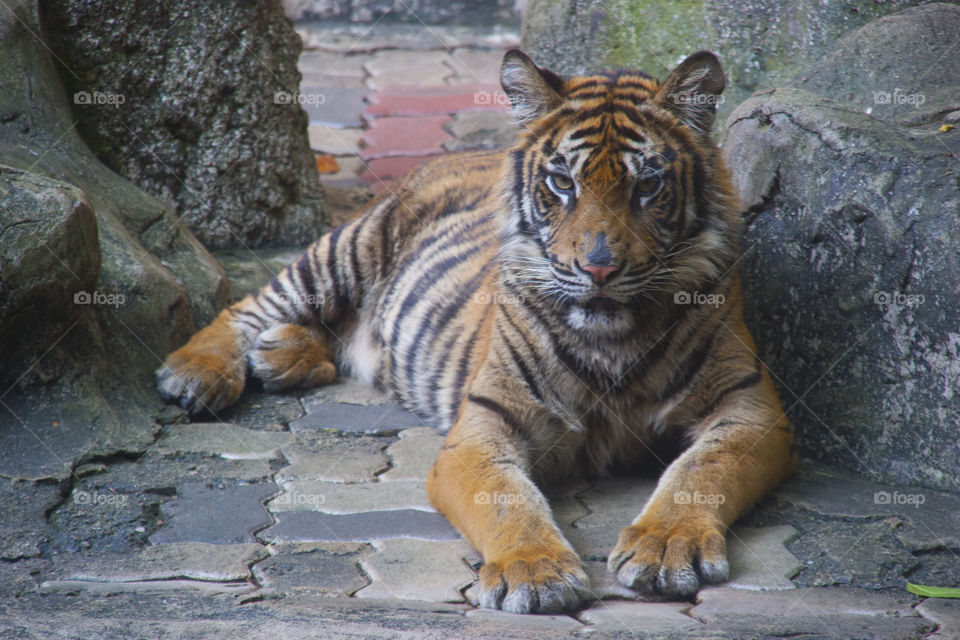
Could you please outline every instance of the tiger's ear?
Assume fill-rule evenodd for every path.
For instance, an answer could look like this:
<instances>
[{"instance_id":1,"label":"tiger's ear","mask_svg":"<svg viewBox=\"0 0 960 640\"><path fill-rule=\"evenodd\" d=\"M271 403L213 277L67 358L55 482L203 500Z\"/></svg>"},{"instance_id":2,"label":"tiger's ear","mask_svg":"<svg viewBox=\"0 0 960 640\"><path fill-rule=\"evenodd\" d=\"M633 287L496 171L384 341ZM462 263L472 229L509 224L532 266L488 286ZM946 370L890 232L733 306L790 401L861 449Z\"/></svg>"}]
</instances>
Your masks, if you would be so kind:
<instances>
[{"instance_id":1,"label":"tiger's ear","mask_svg":"<svg viewBox=\"0 0 960 640\"><path fill-rule=\"evenodd\" d=\"M529 57L519 50L513 48L505 54L501 67L501 84L512 105L512 109L520 124L524 126L558 107L563 102L564 80L551 71L537 67Z\"/></svg>"},{"instance_id":2,"label":"tiger's ear","mask_svg":"<svg viewBox=\"0 0 960 640\"><path fill-rule=\"evenodd\" d=\"M714 122L717 107L722 101L721 94L725 85L725 76L717 57L709 51L700 51L693 54L680 63L663 84L655 99L662 106L672 111L686 124L699 131L709 134Z\"/></svg>"}]
</instances>

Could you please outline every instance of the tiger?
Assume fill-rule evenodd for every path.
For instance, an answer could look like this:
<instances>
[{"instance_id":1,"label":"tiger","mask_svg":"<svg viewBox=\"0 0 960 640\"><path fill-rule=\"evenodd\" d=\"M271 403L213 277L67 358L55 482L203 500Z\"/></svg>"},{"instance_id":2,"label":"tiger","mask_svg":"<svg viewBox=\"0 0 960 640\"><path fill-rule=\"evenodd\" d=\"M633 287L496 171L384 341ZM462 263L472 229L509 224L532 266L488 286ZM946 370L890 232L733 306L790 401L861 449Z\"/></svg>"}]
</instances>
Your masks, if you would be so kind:
<instances>
[{"instance_id":1,"label":"tiger","mask_svg":"<svg viewBox=\"0 0 960 640\"><path fill-rule=\"evenodd\" d=\"M465 152L428 161L370 201L357 216L323 236L260 290L222 311L212 323L171 354L157 373L159 392L194 415L218 411L239 399L249 370L269 392L330 384L339 369L391 391L399 401L446 434L426 482L430 502L484 558L476 579L479 606L519 613L574 611L591 600L590 584L579 556L555 523L544 490L567 478L663 470L642 512L622 529L606 563L621 585L663 598L687 598L703 585L724 582L729 574L725 536L732 522L791 473L797 461L793 430L743 319L741 282L737 269L743 222L736 194L710 133L725 79L718 57L704 50L685 58L662 82L640 71L616 69L564 79L513 48L503 58L499 79L517 123L517 142L506 150Z\"/></svg>"}]
</instances>

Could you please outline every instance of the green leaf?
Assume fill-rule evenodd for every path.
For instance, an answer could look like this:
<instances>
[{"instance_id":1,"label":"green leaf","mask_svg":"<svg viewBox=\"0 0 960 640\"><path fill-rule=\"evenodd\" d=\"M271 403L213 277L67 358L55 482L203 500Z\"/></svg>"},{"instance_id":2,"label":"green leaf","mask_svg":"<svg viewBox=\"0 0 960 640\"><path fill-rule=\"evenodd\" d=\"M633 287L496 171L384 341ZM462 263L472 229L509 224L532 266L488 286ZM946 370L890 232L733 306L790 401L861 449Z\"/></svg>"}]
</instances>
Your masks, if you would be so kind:
<instances>
[{"instance_id":1,"label":"green leaf","mask_svg":"<svg viewBox=\"0 0 960 640\"><path fill-rule=\"evenodd\" d=\"M927 597L940 598L960 598L960 588L954 588L918 585L907 582L906 587L907 591L916 595Z\"/></svg>"}]
</instances>

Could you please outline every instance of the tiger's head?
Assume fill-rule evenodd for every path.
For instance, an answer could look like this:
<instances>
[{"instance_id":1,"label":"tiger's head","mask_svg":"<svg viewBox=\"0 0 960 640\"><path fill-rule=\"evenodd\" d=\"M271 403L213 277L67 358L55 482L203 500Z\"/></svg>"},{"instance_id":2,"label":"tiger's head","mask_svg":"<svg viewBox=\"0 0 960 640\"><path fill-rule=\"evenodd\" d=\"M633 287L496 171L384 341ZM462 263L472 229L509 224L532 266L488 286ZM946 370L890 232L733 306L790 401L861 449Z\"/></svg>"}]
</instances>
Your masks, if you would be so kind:
<instances>
[{"instance_id":1,"label":"tiger's head","mask_svg":"<svg viewBox=\"0 0 960 640\"><path fill-rule=\"evenodd\" d=\"M639 71L615 70L567 80L535 65L522 51L507 52L501 67L501 82L522 131L510 152L503 189L508 202L501 261L506 282L560 312L569 328L598 336L618 337L632 330L646 309L673 303L673 295L721 280L734 263L741 228L735 200L710 132L725 78L715 55L702 51L687 58L662 83Z\"/></svg>"}]
</instances>

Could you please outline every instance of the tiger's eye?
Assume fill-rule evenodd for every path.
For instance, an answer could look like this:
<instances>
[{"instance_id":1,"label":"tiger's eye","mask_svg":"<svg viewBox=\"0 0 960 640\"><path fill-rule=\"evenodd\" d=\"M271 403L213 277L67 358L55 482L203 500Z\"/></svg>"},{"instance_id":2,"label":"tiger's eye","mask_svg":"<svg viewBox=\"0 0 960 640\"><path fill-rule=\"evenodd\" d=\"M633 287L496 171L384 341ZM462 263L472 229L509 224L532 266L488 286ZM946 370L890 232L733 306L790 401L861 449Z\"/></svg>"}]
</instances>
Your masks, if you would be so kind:
<instances>
[{"instance_id":1,"label":"tiger's eye","mask_svg":"<svg viewBox=\"0 0 960 640\"><path fill-rule=\"evenodd\" d=\"M650 194L656 191L660 184L660 178L655 176L649 176L651 177L640 178L635 184L635 190L642 194Z\"/></svg>"},{"instance_id":2,"label":"tiger's eye","mask_svg":"<svg viewBox=\"0 0 960 640\"><path fill-rule=\"evenodd\" d=\"M561 174L552 174L551 177L553 184L558 190L564 191L571 190L574 185L573 180L568 176Z\"/></svg>"}]
</instances>

